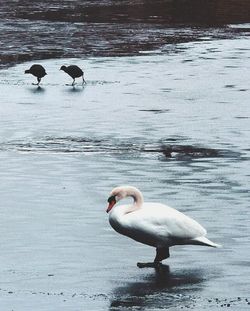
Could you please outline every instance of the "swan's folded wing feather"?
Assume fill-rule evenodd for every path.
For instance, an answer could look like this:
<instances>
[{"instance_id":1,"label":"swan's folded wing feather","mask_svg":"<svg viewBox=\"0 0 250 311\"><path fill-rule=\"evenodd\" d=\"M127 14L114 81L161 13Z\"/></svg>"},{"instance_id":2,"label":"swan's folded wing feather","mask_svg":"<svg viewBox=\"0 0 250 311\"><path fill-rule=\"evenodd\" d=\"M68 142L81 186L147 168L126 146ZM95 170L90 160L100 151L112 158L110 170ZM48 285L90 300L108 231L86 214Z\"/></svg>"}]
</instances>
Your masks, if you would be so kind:
<instances>
[{"instance_id":1,"label":"swan's folded wing feather","mask_svg":"<svg viewBox=\"0 0 250 311\"><path fill-rule=\"evenodd\" d=\"M193 239L202 236L206 235L206 230L197 222L191 218L180 212L172 208L165 205L159 204L155 204L144 204L143 208L135 212L130 213L126 215L126 223L129 227L138 232L143 232L147 235L155 236L162 239Z\"/></svg>"}]
</instances>

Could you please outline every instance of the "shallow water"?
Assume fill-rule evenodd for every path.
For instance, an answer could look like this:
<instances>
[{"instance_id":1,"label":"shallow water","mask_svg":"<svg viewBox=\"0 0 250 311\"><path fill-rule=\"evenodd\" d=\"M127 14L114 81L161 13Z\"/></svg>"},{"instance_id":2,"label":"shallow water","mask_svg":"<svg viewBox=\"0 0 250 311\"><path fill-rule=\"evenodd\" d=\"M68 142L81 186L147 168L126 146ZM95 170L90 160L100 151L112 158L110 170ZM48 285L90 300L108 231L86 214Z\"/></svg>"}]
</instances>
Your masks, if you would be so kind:
<instances>
[{"instance_id":1,"label":"shallow water","mask_svg":"<svg viewBox=\"0 0 250 311\"><path fill-rule=\"evenodd\" d=\"M243 37L238 39L178 44L179 53L172 52L167 55L150 55L127 57L91 57L83 59L56 59L41 61L48 73L39 88L31 84L36 78L22 74L32 63L23 63L0 72L1 105L0 148L1 213L0 222L1 249L0 264L1 273L0 304L3 310L116 310L203 309L216 310L222 306L237 310L249 310L249 186L249 78L249 40ZM130 183L141 189L147 201L156 201L168 204L196 219L208 230L208 238L224 246L220 249L193 247L173 247L167 265L159 270L136 268L136 261L148 261L154 258L154 250L117 234L110 228L105 210L107 197L113 186ZM66 86L72 80L64 73L59 71L60 65L76 63L85 69L86 85Z\"/></svg>"},{"instance_id":2,"label":"shallow water","mask_svg":"<svg viewBox=\"0 0 250 311\"><path fill-rule=\"evenodd\" d=\"M0 29L1 33L0 52L0 69L11 65L36 59L65 58L77 57L83 59L87 56L131 56L149 53L157 54L179 52L178 44L180 43L219 39L233 39L249 35L249 25L238 24L236 28L232 24L250 23L250 2L246 0L159 0L114 1L104 0L98 1L58 0L28 1L21 0L11 1L1 0L0 13Z\"/></svg>"}]
</instances>

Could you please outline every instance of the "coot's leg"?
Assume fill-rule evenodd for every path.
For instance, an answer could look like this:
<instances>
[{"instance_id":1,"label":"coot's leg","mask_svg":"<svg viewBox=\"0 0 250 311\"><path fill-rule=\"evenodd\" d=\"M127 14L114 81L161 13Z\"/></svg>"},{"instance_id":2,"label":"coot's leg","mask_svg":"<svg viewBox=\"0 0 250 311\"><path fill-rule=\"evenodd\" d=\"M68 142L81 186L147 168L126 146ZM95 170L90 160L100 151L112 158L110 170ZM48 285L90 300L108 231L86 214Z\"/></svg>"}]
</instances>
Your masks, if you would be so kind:
<instances>
[{"instance_id":1,"label":"coot's leg","mask_svg":"<svg viewBox=\"0 0 250 311\"><path fill-rule=\"evenodd\" d=\"M37 77L37 81L39 82L35 83L31 83L34 85L40 86L39 85L39 84L41 80L41 78Z\"/></svg>"}]
</instances>

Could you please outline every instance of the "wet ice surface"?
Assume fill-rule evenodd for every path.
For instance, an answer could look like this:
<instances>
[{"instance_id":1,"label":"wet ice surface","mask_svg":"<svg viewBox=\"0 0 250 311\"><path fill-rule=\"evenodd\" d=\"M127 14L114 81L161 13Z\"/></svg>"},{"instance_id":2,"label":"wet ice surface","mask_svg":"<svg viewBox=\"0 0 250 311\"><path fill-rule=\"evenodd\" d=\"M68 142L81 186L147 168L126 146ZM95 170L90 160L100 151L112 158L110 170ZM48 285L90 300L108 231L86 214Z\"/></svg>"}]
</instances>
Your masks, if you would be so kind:
<instances>
[{"instance_id":1,"label":"wet ice surface","mask_svg":"<svg viewBox=\"0 0 250 311\"><path fill-rule=\"evenodd\" d=\"M203 309L216 310L220 307L249 310L249 172L249 41L243 38L238 40L229 40L178 45L182 53L151 56L72 59L37 61L45 66L48 74L42 81L41 88L31 85L35 78L23 73L32 63L25 63L0 72L1 105L0 148L1 168L0 173L1 191L0 243L1 247L0 266L0 284L1 308L7 310L108 310L116 310ZM107 197L113 186L130 183L141 189L147 201L156 201L168 204L196 219L208 230L208 238L223 245L222 250L190 246L172 248L168 266L158 270L136 268L136 261L149 261L154 258L154 249L118 235L110 228L105 210ZM72 79L58 69L62 64L77 64L85 69L86 85L66 86Z\"/></svg>"}]
</instances>

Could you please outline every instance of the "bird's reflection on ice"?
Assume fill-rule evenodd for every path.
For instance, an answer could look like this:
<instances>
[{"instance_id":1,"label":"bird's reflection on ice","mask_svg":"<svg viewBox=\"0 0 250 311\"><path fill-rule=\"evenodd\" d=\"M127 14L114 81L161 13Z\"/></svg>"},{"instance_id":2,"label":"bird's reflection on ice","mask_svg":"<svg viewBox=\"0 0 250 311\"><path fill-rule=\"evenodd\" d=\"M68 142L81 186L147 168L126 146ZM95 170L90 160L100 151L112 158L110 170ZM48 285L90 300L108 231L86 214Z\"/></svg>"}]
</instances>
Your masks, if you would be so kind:
<instances>
[{"instance_id":1,"label":"bird's reflection on ice","mask_svg":"<svg viewBox=\"0 0 250 311\"><path fill-rule=\"evenodd\" d=\"M79 93L83 91L84 91L84 85L77 85L79 86L73 85L74 86L70 85L66 85L68 86L72 86L68 88L67 87L67 92L72 93Z\"/></svg>"},{"instance_id":2,"label":"bird's reflection on ice","mask_svg":"<svg viewBox=\"0 0 250 311\"><path fill-rule=\"evenodd\" d=\"M172 273L168 265L162 265L159 267L154 269L154 271L147 275L143 280L135 282L130 282L123 286L118 287L114 290L110 304L110 310L124 310L132 308L143 308L143 310L154 308L162 308L187 306L193 304L192 295L202 290L202 285L205 280L204 271L199 269L185 270L179 270Z\"/></svg>"},{"instance_id":3,"label":"bird's reflection on ice","mask_svg":"<svg viewBox=\"0 0 250 311\"><path fill-rule=\"evenodd\" d=\"M31 87L28 88L31 93L36 94L41 94L45 92L45 88L40 86L41 85L33 85L35 86Z\"/></svg>"}]
</instances>

